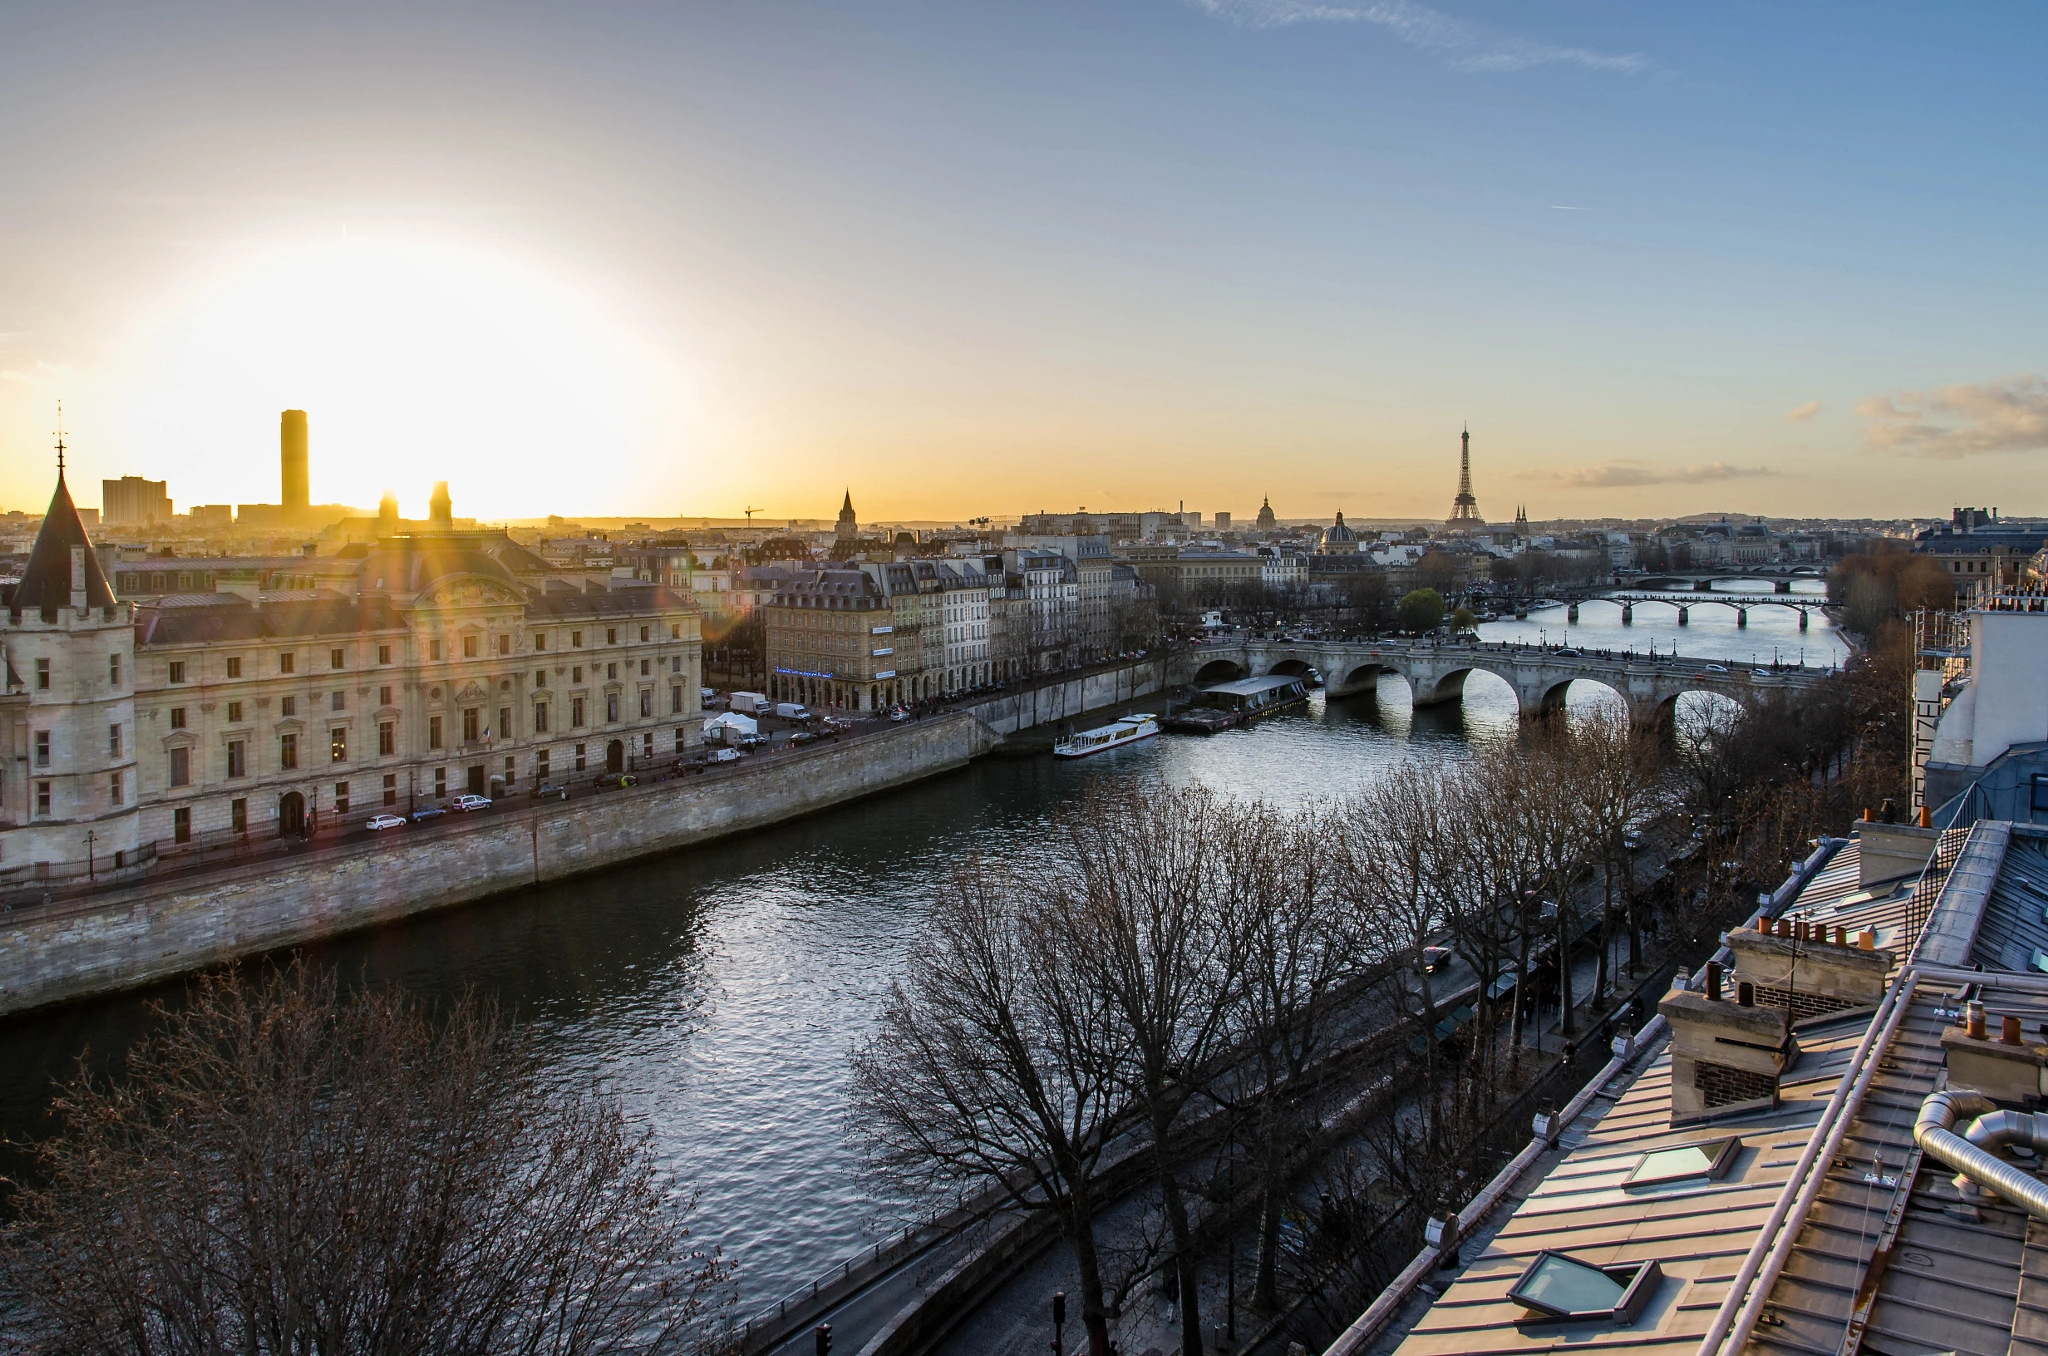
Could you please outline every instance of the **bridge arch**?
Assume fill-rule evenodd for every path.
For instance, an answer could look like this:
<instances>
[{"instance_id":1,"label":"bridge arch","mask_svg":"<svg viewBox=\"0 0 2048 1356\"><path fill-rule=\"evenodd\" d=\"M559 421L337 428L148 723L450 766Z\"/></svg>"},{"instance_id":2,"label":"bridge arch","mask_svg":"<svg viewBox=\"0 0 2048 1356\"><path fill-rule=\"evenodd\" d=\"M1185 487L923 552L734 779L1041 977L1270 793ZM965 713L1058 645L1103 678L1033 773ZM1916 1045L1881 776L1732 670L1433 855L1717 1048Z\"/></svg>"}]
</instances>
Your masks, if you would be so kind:
<instances>
[{"instance_id":1,"label":"bridge arch","mask_svg":"<svg viewBox=\"0 0 2048 1356\"><path fill-rule=\"evenodd\" d=\"M1627 713L1633 720L1636 716L1635 704L1630 701L1627 694L1613 684L1598 678L1576 676L1547 684L1530 714L1544 716L1569 713L1575 684L1584 684L1579 696L1582 707L1609 709L1616 714Z\"/></svg>"},{"instance_id":2,"label":"bridge arch","mask_svg":"<svg viewBox=\"0 0 2048 1356\"><path fill-rule=\"evenodd\" d=\"M1194 675L1193 682L1197 687L1241 680L1249 676L1248 670L1242 665L1230 660L1218 658L1205 663Z\"/></svg>"},{"instance_id":3,"label":"bridge arch","mask_svg":"<svg viewBox=\"0 0 2048 1356\"><path fill-rule=\"evenodd\" d=\"M1434 682L1410 680L1413 693L1413 705L1417 708L1462 700L1467 679L1475 670L1475 665L1450 670L1439 675Z\"/></svg>"},{"instance_id":4,"label":"bridge arch","mask_svg":"<svg viewBox=\"0 0 2048 1356\"><path fill-rule=\"evenodd\" d=\"M1692 740L1711 739L1715 733L1729 731L1744 711L1744 701L1726 693L1703 687L1683 689L1666 694L1655 704L1652 725L1663 739L1674 740L1682 733Z\"/></svg>"},{"instance_id":5,"label":"bridge arch","mask_svg":"<svg viewBox=\"0 0 2048 1356\"><path fill-rule=\"evenodd\" d=\"M1267 672L1272 676L1283 676L1298 677L1307 675L1314 666L1306 660L1295 656L1290 656L1272 664Z\"/></svg>"},{"instance_id":6,"label":"bridge arch","mask_svg":"<svg viewBox=\"0 0 2048 1356\"><path fill-rule=\"evenodd\" d=\"M1400 676L1398 671L1387 665L1374 661L1369 661L1341 671L1341 678L1331 671L1324 674L1327 695L1339 698L1356 695L1376 695L1381 675Z\"/></svg>"}]
</instances>

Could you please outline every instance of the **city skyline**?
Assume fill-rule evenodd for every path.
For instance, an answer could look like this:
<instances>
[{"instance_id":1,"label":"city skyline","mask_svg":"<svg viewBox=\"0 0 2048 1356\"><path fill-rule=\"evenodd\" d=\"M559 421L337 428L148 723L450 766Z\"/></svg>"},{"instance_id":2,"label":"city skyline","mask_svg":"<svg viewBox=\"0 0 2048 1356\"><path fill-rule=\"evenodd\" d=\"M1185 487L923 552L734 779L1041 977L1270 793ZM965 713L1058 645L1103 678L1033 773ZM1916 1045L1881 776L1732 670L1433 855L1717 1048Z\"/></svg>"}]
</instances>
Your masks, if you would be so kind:
<instances>
[{"instance_id":1,"label":"city skyline","mask_svg":"<svg viewBox=\"0 0 2048 1356\"><path fill-rule=\"evenodd\" d=\"M611 6L567 15L309 9L290 13L24 10L0 59L11 217L0 275L0 504L34 511L44 499L56 399L65 400L77 484L132 475L169 481L178 505L271 499L277 410L311 412L313 501L371 506L387 487L414 513L438 479L476 516L830 518L850 480L868 520L932 520L1179 501L1247 516L1266 495L1283 518L1444 518L1456 488L1456 429L1470 420L1479 511L1547 518L1743 513L1925 519L1961 503L2048 507L2048 394L2033 251L2044 195L2021 165L2044 97L2030 73L2044 27L2032 13L1925 15L1887 5L1811 17L1737 8L1684 17L1604 8L1158 0L1023 8Z\"/></svg>"}]
</instances>

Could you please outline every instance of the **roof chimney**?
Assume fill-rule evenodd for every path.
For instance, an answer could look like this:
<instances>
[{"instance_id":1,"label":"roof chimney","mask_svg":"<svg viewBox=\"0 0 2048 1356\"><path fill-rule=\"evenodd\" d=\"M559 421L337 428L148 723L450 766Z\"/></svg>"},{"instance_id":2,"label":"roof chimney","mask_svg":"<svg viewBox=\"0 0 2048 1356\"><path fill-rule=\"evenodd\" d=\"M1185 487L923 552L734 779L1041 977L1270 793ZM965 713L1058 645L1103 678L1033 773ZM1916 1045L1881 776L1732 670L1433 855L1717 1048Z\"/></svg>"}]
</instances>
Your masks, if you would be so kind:
<instances>
[{"instance_id":1,"label":"roof chimney","mask_svg":"<svg viewBox=\"0 0 2048 1356\"><path fill-rule=\"evenodd\" d=\"M1962 1023L1944 1030L1941 1039L1951 1089L1969 1089L2001 1102L2032 1105L2041 1100L2048 1077L2048 1046L2026 1041L2016 1016L2002 1015L1998 1034L1991 1034L1982 1002L1971 1002L1965 1006Z\"/></svg>"},{"instance_id":2,"label":"roof chimney","mask_svg":"<svg viewBox=\"0 0 2048 1356\"><path fill-rule=\"evenodd\" d=\"M1755 1006L1749 984L1739 985L1737 1002L1676 988L1661 1001L1658 1009L1673 1030L1671 1123L1676 1126L1777 1106L1780 1075L1799 1054L1790 1029L1790 1012L1787 1008Z\"/></svg>"},{"instance_id":3,"label":"roof chimney","mask_svg":"<svg viewBox=\"0 0 2048 1356\"><path fill-rule=\"evenodd\" d=\"M1725 938L1742 979L1754 985L1758 1005L1789 1010L1793 1020L1848 1010L1875 1007L1882 998L1894 955L1889 951L1864 948L1846 933L1838 931L1830 941L1825 925L1791 919L1788 936L1745 927L1728 933Z\"/></svg>"}]
</instances>

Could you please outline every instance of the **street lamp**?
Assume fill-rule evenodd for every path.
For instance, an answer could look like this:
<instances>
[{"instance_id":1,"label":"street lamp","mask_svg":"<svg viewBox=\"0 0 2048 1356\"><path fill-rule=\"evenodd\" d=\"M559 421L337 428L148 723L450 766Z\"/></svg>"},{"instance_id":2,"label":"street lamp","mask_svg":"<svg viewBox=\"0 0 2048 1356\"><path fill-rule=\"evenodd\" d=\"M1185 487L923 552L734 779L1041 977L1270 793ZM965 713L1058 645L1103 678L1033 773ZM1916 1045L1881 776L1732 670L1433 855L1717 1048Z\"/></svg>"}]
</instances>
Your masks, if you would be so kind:
<instances>
[{"instance_id":1,"label":"street lamp","mask_svg":"<svg viewBox=\"0 0 2048 1356\"><path fill-rule=\"evenodd\" d=\"M814 1331L815 1352L817 1356L829 1356L832 1342L830 1324L818 1324Z\"/></svg>"},{"instance_id":2,"label":"street lamp","mask_svg":"<svg viewBox=\"0 0 2048 1356\"><path fill-rule=\"evenodd\" d=\"M1055 1292L1052 1301L1052 1312L1055 1329L1055 1335L1051 1345L1055 1356L1064 1356L1063 1339L1063 1327L1066 1315L1066 1292Z\"/></svg>"}]
</instances>

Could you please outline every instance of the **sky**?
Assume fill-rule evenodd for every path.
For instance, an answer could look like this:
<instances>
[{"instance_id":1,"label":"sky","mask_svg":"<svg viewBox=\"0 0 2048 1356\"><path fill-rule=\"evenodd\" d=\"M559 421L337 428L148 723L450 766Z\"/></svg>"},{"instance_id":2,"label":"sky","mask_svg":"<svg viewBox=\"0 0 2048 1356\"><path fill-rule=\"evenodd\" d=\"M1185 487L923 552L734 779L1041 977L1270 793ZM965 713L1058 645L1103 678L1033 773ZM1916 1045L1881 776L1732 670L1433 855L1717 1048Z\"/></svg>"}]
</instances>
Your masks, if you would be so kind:
<instances>
[{"instance_id":1,"label":"sky","mask_svg":"<svg viewBox=\"0 0 2048 1356\"><path fill-rule=\"evenodd\" d=\"M1479 510L1490 519L1731 512L1848 517L1934 517L1961 503L2048 515L2048 177L2041 173L2048 10L2033 4L1678 5L1616 0L886 0L535 4L5 4L0 35L0 507L42 508L60 399L79 502L97 503L101 476L166 478L176 504L277 501L277 412L309 411L314 501L372 505L389 488L412 516L445 478L459 515L832 516L845 490L870 521L1165 507L1296 517L1444 516L1456 486L1458 432L1469 424Z\"/></svg>"}]
</instances>

